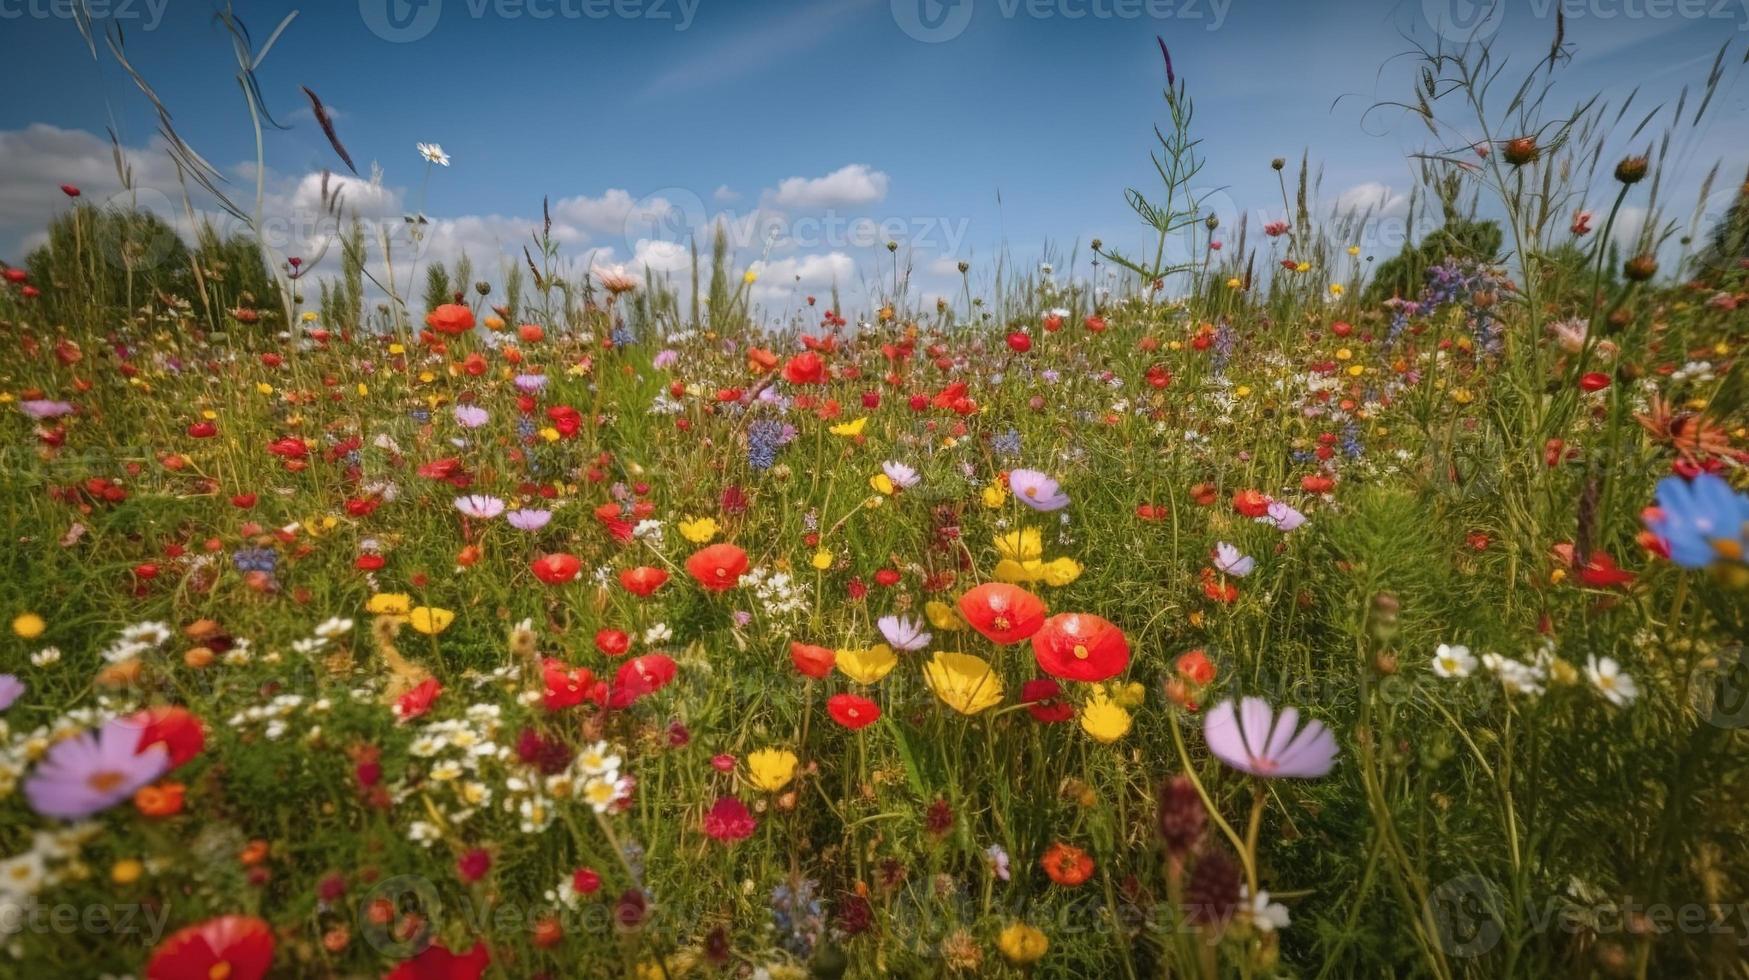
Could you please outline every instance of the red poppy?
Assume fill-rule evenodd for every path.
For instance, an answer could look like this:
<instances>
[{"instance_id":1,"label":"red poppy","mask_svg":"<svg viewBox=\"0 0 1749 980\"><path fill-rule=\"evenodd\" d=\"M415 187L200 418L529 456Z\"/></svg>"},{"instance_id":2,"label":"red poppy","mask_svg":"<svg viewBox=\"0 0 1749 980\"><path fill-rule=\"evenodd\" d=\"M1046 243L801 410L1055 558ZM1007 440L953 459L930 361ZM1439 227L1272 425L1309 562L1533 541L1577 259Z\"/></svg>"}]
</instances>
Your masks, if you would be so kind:
<instances>
[{"instance_id":1,"label":"red poppy","mask_svg":"<svg viewBox=\"0 0 1749 980\"><path fill-rule=\"evenodd\" d=\"M894 569L888 568L881 568L875 572L875 582L883 587L891 587L898 584L902 578L901 573Z\"/></svg>"},{"instance_id":2,"label":"red poppy","mask_svg":"<svg viewBox=\"0 0 1749 980\"><path fill-rule=\"evenodd\" d=\"M1334 480L1325 474L1308 474L1301 479L1301 488L1308 492L1316 494L1328 493L1334 486Z\"/></svg>"},{"instance_id":3,"label":"red poppy","mask_svg":"<svg viewBox=\"0 0 1749 980\"><path fill-rule=\"evenodd\" d=\"M385 566L386 560L382 555L373 553L360 555L354 562L355 568L365 571L374 571L379 570Z\"/></svg>"},{"instance_id":4,"label":"red poppy","mask_svg":"<svg viewBox=\"0 0 1749 980\"><path fill-rule=\"evenodd\" d=\"M146 970L147 980L210 980L217 977L226 980L257 980L266 975L271 965L275 942L270 925L264 920L252 916L229 915L213 918L177 931L161 942L154 951Z\"/></svg>"},{"instance_id":5,"label":"red poppy","mask_svg":"<svg viewBox=\"0 0 1749 980\"><path fill-rule=\"evenodd\" d=\"M1031 350L1032 342L1028 334L1022 331L1013 331L1007 335L1006 342L1010 349L1018 353L1026 353Z\"/></svg>"},{"instance_id":6,"label":"red poppy","mask_svg":"<svg viewBox=\"0 0 1749 980\"><path fill-rule=\"evenodd\" d=\"M287 436L274 440L269 443L267 448L270 454L289 460L300 460L305 458L308 453L307 446L302 439L294 436Z\"/></svg>"},{"instance_id":7,"label":"red poppy","mask_svg":"<svg viewBox=\"0 0 1749 980\"><path fill-rule=\"evenodd\" d=\"M1588 372L1581 377L1579 383L1580 388L1586 392L1596 392L1607 388L1612 381L1608 374L1600 372Z\"/></svg>"},{"instance_id":8,"label":"red poppy","mask_svg":"<svg viewBox=\"0 0 1749 980\"><path fill-rule=\"evenodd\" d=\"M491 867L491 854L483 848L472 848L461 855L457 860L457 869L458 875L464 883L473 883L484 877Z\"/></svg>"},{"instance_id":9,"label":"red poppy","mask_svg":"<svg viewBox=\"0 0 1749 980\"><path fill-rule=\"evenodd\" d=\"M792 357L784 366L783 371L785 379L793 384L820 384L826 380L825 363L819 355L811 351L806 351Z\"/></svg>"},{"instance_id":10,"label":"red poppy","mask_svg":"<svg viewBox=\"0 0 1749 980\"><path fill-rule=\"evenodd\" d=\"M829 698L827 702L828 713L839 724L848 729L855 730L863 728L877 721L881 714L879 706L871 700L851 693L840 693Z\"/></svg>"},{"instance_id":11,"label":"red poppy","mask_svg":"<svg viewBox=\"0 0 1749 980\"><path fill-rule=\"evenodd\" d=\"M603 628L595 633L594 642L597 649L605 655L614 657L623 656L629 649L631 637L623 630Z\"/></svg>"},{"instance_id":12,"label":"red poppy","mask_svg":"<svg viewBox=\"0 0 1749 980\"><path fill-rule=\"evenodd\" d=\"M1048 674L1061 679L1089 682L1103 681L1120 673L1128 666L1130 650L1123 632L1110 622L1096 615L1084 613L1066 613L1051 617L1031 636L1036 662Z\"/></svg>"},{"instance_id":13,"label":"red poppy","mask_svg":"<svg viewBox=\"0 0 1749 980\"><path fill-rule=\"evenodd\" d=\"M1095 864L1091 855L1076 846L1056 841L1046 851L1041 859L1041 865L1052 881L1066 887L1076 887L1087 881L1095 871Z\"/></svg>"},{"instance_id":14,"label":"red poppy","mask_svg":"<svg viewBox=\"0 0 1749 980\"><path fill-rule=\"evenodd\" d=\"M1588 587L1604 589L1621 587L1633 581L1636 576L1633 572L1621 569L1610 555L1601 551L1593 551L1584 563L1580 564L1574 547L1569 543L1561 543L1554 546L1553 551L1558 560L1575 569L1582 584Z\"/></svg>"},{"instance_id":15,"label":"red poppy","mask_svg":"<svg viewBox=\"0 0 1749 980\"><path fill-rule=\"evenodd\" d=\"M972 626L995 643L1005 645L1021 642L1036 633L1043 624L1048 611L1044 602L1032 593L1013 585L1004 583L987 583L975 587L961 596L958 604L961 613Z\"/></svg>"},{"instance_id":16,"label":"red poppy","mask_svg":"<svg viewBox=\"0 0 1749 980\"><path fill-rule=\"evenodd\" d=\"M792 662L798 671L809 678L820 679L830 674L835 664L835 651L830 648L792 641L790 648Z\"/></svg>"},{"instance_id":17,"label":"red poppy","mask_svg":"<svg viewBox=\"0 0 1749 980\"><path fill-rule=\"evenodd\" d=\"M545 691L543 704L548 711L558 711L579 705L593 693L596 686L596 678L588 668L575 668L560 659L549 657L542 660L542 672Z\"/></svg>"},{"instance_id":18,"label":"red poppy","mask_svg":"<svg viewBox=\"0 0 1749 980\"><path fill-rule=\"evenodd\" d=\"M1145 521L1154 522L1164 521L1170 514L1169 508L1163 505L1144 503L1136 506L1136 513L1138 518Z\"/></svg>"},{"instance_id":19,"label":"red poppy","mask_svg":"<svg viewBox=\"0 0 1749 980\"><path fill-rule=\"evenodd\" d=\"M1175 670L1180 677L1194 685L1205 686L1214 680L1217 672L1215 666L1201 649L1193 649L1179 656L1175 662Z\"/></svg>"},{"instance_id":20,"label":"red poppy","mask_svg":"<svg viewBox=\"0 0 1749 980\"><path fill-rule=\"evenodd\" d=\"M440 305L426 315L425 321L427 326L441 334L458 335L474 328L475 320L473 313L467 306L453 303Z\"/></svg>"},{"instance_id":21,"label":"red poppy","mask_svg":"<svg viewBox=\"0 0 1749 980\"><path fill-rule=\"evenodd\" d=\"M674 679L677 669L675 661L665 654L653 653L633 658L621 664L613 681L610 705L617 710L628 706L635 701L664 687Z\"/></svg>"},{"instance_id":22,"label":"red poppy","mask_svg":"<svg viewBox=\"0 0 1749 980\"><path fill-rule=\"evenodd\" d=\"M749 561L747 553L741 547L728 543L719 543L702 548L689 557L685 564L687 570L704 588L714 591L724 591L737 586L740 576L748 569Z\"/></svg>"},{"instance_id":23,"label":"red poppy","mask_svg":"<svg viewBox=\"0 0 1749 980\"><path fill-rule=\"evenodd\" d=\"M434 943L415 956L400 963L385 976L383 980L479 980L490 963L490 954L482 942L476 941L470 950L462 954L455 954L441 944Z\"/></svg>"},{"instance_id":24,"label":"red poppy","mask_svg":"<svg viewBox=\"0 0 1749 980\"><path fill-rule=\"evenodd\" d=\"M1237 587L1230 582L1223 576L1217 575L1213 569L1204 567L1200 573L1204 593L1209 599L1227 604L1236 603L1239 593Z\"/></svg>"},{"instance_id":25,"label":"red poppy","mask_svg":"<svg viewBox=\"0 0 1749 980\"><path fill-rule=\"evenodd\" d=\"M179 767L196 756L203 750L205 742L204 729L198 717L185 708L177 706L162 706L141 711L132 716L132 723L141 726L141 737L136 751L142 751L152 745L161 743L165 746L172 769Z\"/></svg>"},{"instance_id":26,"label":"red poppy","mask_svg":"<svg viewBox=\"0 0 1749 980\"><path fill-rule=\"evenodd\" d=\"M393 707L393 711L399 721L403 723L417 718L427 713L436 699L441 694L442 686L435 678L428 678L399 698Z\"/></svg>"},{"instance_id":27,"label":"red poppy","mask_svg":"<svg viewBox=\"0 0 1749 980\"><path fill-rule=\"evenodd\" d=\"M581 571L581 562L576 556L566 553L554 553L531 561L531 570L542 582L551 585L558 585L572 582Z\"/></svg>"},{"instance_id":28,"label":"red poppy","mask_svg":"<svg viewBox=\"0 0 1749 980\"><path fill-rule=\"evenodd\" d=\"M1269 497L1254 489L1247 489L1236 492L1233 499L1233 509L1238 513L1244 516L1253 518L1262 517L1267 514L1270 503Z\"/></svg>"},{"instance_id":29,"label":"red poppy","mask_svg":"<svg viewBox=\"0 0 1749 980\"><path fill-rule=\"evenodd\" d=\"M546 414L554 429L567 438L574 437L580 430L582 419L580 412L575 408L565 405L557 405L549 408Z\"/></svg>"},{"instance_id":30,"label":"red poppy","mask_svg":"<svg viewBox=\"0 0 1749 980\"><path fill-rule=\"evenodd\" d=\"M203 439L215 437L218 431L216 424L209 420L204 420L190 424L186 431L191 438Z\"/></svg>"},{"instance_id":31,"label":"red poppy","mask_svg":"<svg viewBox=\"0 0 1749 980\"><path fill-rule=\"evenodd\" d=\"M718 799L704 817L703 830L708 836L720 842L731 843L751 836L757 826L757 822L748 809L737 797L725 796Z\"/></svg>"},{"instance_id":32,"label":"red poppy","mask_svg":"<svg viewBox=\"0 0 1749 980\"><path fill-rule=\"evenodd\" d=\"M626 590L640 597L648 597L668 581L669 575L665 570L651 566L640 566L619 572L619 581Z\"/></svg>"},{"instance_id":33,"label":"red poppy","mask_svg":"<svg viewBox=\"0 0 1749 980\"><path fill-rule=\"evenodd\" d=\"M1020 702L1027 704L1029 712L1035 720L1046 724L1064 722L1074 717L1074 706L1062 698L1061 685L1053 679L1042 678L1025 682L1021 687Z\"/></svg>"}]
</instances>

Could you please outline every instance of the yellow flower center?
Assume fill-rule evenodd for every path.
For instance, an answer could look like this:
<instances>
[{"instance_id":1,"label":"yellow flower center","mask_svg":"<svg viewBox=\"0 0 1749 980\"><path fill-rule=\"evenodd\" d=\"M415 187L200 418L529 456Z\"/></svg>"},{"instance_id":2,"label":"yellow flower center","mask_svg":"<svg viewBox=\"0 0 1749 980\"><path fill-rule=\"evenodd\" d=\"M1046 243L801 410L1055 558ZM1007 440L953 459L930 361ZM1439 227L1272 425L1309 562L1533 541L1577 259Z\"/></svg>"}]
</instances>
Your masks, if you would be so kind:
<instances>
[{"instance_id":1,"label":"yellow flower center","mask_svg":"<svg viewBox=\"0 0 1749 980\"><path fill-rule=\"evenodd\" d=\"M1740 541L1728 538L1717 538L1711 542L1714 550L1721 558L1733 561L1740 561L1743 557L1743 548Z\"/></svg>"},{"instance_id":2,"label":"yellow flower center","mask_svg":"<svg viewBox=\"0 0 1749 980\"><path fill-rule=\"evenodd\" d=\"M1083 644L1076 644L1072 651L1075 658L1079 660L1084 660L1088 658L1089 654L1087 647Z\"/></svg>"},{"instance_id":3,"label":"yellow flower center","mask_svg":"<svg viewBox=\"0 0 1749 980\"><path fill-rule=\"evenodd\" d=\"M228 961L221 961L212 965L209 969L207 975L210 980L228 980L232 975L232 968Z\"/></svg>"}]
</instances>

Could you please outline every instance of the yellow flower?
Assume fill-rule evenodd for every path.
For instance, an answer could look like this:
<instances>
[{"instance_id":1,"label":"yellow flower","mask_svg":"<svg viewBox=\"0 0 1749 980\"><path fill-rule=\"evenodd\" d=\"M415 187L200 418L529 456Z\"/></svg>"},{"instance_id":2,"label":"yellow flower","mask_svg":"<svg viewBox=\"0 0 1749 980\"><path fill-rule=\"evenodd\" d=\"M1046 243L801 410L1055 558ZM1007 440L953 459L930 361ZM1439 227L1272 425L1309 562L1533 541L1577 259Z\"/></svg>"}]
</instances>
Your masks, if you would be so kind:
<instances>
[{"instance_id":1,"label":"yellow flower","mask_svg":"<svg viewBox=\"0 0 1749 980\"><path fill-rule=\"evenodd\" d=\"M312 310L301 313L301 318L302 322L314 322L317 320L318 316L316 312Z\"/></svg>"},{"instance_id":2,"label":"yellow flower","mask_svg":"<svg viewBox=\"0 0 1749 980\"><path fill-rule=\"evenodd\" d=\"M860 417L851 421L832 426L830 432L835 435L850 437L861 436L867 422L867 417Z\"/></svg>"},{"instance_id":3,"label":"yellow flower","mask_svg":"<svg viewBox=\"0 0 1749 980\"><path fill-rule=\"evenodd\" d=\"M1357 245L1352 245L1347 248L1347 253L1351 256L1357 256L1360 252L1360 247Z\"/></svg>"},{"instance_id":4,"label":"yellow flower","mask_svg":"<svg viewBox=\"0 0 1749 980\"><path fill-rule=\"evenodd\" d=\"M982 490L982 502L987 508L994 509L1002 507L1007 498L1007 489L999 482L992 482Z\"/></svg>"},{"instance_id":5,"label":"yellow flower","mask_svg":"<svg viewBox=\"0 0 1749 980\"><path fill-rule=\"evenodd\" d=\"M1334 296L1340 297L1343 293L1345 288L1342 283L1331 283L1329 286L1329 292Z\"/></svg>"},{"instance_id":6,"label":"yellow flower","mask_svg":"<svg viewBox=\"0 0 1749 980\"><path fill-rule=\"evenodd\" d=\"M993 577L998 581L1010 584L1022 584L1034 582L1043 577L1045 564L1036 560L1019 561L1005 558L998 562L993 571Z\"/></svg>"},{"instance_id":7,"label":"yellow flower","mask_svg":"<svg viewBox=\"0 0 1749 980\"><path fill-rule=\"evenodd\" d=\"M1002 681L987 662L976 656L955 652L938 651L924 670L926 681L938 698L955 711L967 715L974 715L999 703L1003 697Z\"/></svg>"},{"instance_id":8,"label":"yellow flower","mask_svg":"<svg viewBox=\"0 0 1749 980\"><path fill-rule=\"evenodd\" d=\"M143 875L144 867L141 861L131 858L127 858L117 861L112 867L110 877L115 884L127 885L135 882Z\"/></svg>"},{"instance_id":9,"label":"yellow flower","mask_svg":"<svg viewBox=\"0 0 1749 980\"><path fill-rule=\"evenodd\" d=\"M368 600L365 608L367 612L378 615L406 615L412 608L411 598L408 594L400 593L376 593Z\"/></svg>"},{"instance_id":10,"label":"yellow flower","mask_svg":"<svg viewBox=\"0 0 1749 980\"><path fill-rule=\"evenodd\" d=\"M388 348L389 353L393 355L405 354L405 346L399 343L391 343Z\"/></svg>"},{"instance_id":11,"label":"yellow flower","mask_svg":"<svg viewBox=\"0 0 1749 980\"><path fill-rule=\"evenodd\" d=\"M1295 266L1295 271L1300 272L1307 272L1311 267L1310 262L1302 261Z\"/></svg>"},{"instance_id":12,"label":"yellow flower","mask_svg":"<svg viewBox=\"0 0 1749 980\"><path fill-rule=\"evenodd\" d=\"M998 935L997 948L1010 963L1020 966L1032 965L1041 959L1049 949L1049 941L1042 931L1026 923L1016 922L1004 928Z\"/></svg>"},{"instance_id":13,"label":"yellow flower","mask_svg":"<svg viewBox=\"0 0 1749 980\"><path fill-rule=\"evenodd\" d=\"M558 441L562 436L555 427L544 427L539 430L539 434L543 440L550 443Z\"/></svg>"},{"instance_id":14,"label":"yellow flower","mask_svg":"<svg viewBox=\"0 0 1749 980\"><path fill-rule=\"evenodd\" d=\"M743 280L745 284L753 284L758 279L758 273L754 270L750 268L743 274Z\"/></svg>"},{"instance_id":15,"label":"yellow flower","mask_svg":"<svg viewBox=\"0 0 1749 980\"><path fill-rule=\"evenodd\" d=\"M815 569L823 571L829 569L833 562L834 557L829 550L822 548L815 552L811 559L811 564Z\"/></svg>"},{"instance_id":16,"label":"yellow flower","mask_svg":"<svg viewBox=\"0 0 1749 980\"><path fill-rule=\"evenodd\" d=\"M274 389L271 384L264 382L260 382L256 385L258 393L265 395L273 395Z\"/></svg>"},{"instance_id":17,"label":"yellow flower","mask_svg":"<svg viewBox=\"0 0 1749 980\"><path fill-rule=\"evenodd\" d=\"M1118 705L1125 708L1132 708L1137 707L1144 703L1146 695L1146 687L1139 682L1132 682L1119 686L1114 683L1113 698Z\"/></svg>"},{"instance_id":18,"label":"yellow flower","mask_svg":"<svg viewBox=\"0 0 1749 980\"><path fill-rule=\"evenodd\" d=\"M747 757L748 779L757 789L767 792L774 792L783 788L793 779L799 760L793 752L783 749L767 748L753 752Z\"/></svg>"},{"instance_id":19,"label":"yellow flower","mask_svg":"<svg viewBox=\"0 0 1749 980\"><path fill-rule=\"evenodd\" d=\"M440 634L453 622L455 615L453 611L437 607L420 606L412 609L408 614L408 622L416 631L428 635Z\"/></svg>"},{"instance_id":20,"label":"yellow flower","mask_svg":"<svg viewBox=\"0 0 1749 980\"><path fill-rule=\"evenodd\" d=\"M864 649L841 649L836 651L835 661L840 672L859 684L872 685L883 679L895 666L897 659L889 645L883 643Z\"/></svg>"},{"instance_id":21,"label":"yellow flower","mask_svg":"<svg viewBox=\"0 0 1749 980\"><path fill-rule=\"evenodd\" d=\"M356 387L357 393L360 397L364 397L368 396L369 392L368 386L362 382L359 382Z\"/></svg>"},{"instance_id":22,"label":"yellow flower","mask_svg":"<svg viewBox=\"0 0 1749 980\"><path fill-rule=\"evenodd\" d=\"M1093 700L1081 710L1080 725L1083 731L1100 743L1109 744L1121 739L1130 729L1133 719L1128 711L1108 698L1102 689L1096 689Z\"/></svg>"},{"instance_id":23,"label":"yellow flower","mask_svg":"<svg viewBox=\"0 0 1749 980\"><path fill-rule=\"evenodd\" d=\"M1449 397L1455 402L1461 405L1466 405L1473 401L1473 393L1467 388L1460 387L1452 389L1449 393Z\"/></svg>"},{"instance_id":24,"label":"yellow flower","mask_svg":"<svg viewBox=\"0 0 1749 980\"><path fill-rule=\"evenodd\" d=\"M1243 285L1239 277L1230 277L1226 282L1227 287L1231 289L1236 289Z\"/></svg>"},{"instance_id":25,"label":"yellow flower","mask_svg":"<svg viewBox=\"0 0 1749 980\"><path fill-rule=\"evenodd\" d=\"M871 476L869 482L872 488L878 492L885 495L890 495L894 493L896 488L891 479L883 472Z\"/></svg>"},{"instance_id":26,"label":"yellow flower","mask_svg":"<svg viewBox=\"0 0 1749 980\"><path fill-rule=\"evenodd\" d=\"M995 537L994 542L999 555L1004 558L1022 562L1038 559L1042 556L1042 544L1040 532L1035 528L1023 528L1004 534L1000 534Z\"/></svg>"},{"instance_id":27,"label":"yellow flower","mask_svg":"<svg viewBox=\"0 0 1749 980\"><path fill-rule=\"evenodd\" d=\"M1077 561L1068 557L1060 557L1044 564L1041 577L1049 586L1060 587L1068 585L1077 579L1083 571L1083 566Z\"/></svg>"},{"instance_id":28,"label":"yellow flower","mask_svg":"<svg viewBox=\"0 0 1749 980\"><path fill-rule=\"evenodd\" d=\"M924 608L925 614L933 628L945 631L956 631L964 629L966 625L952 605L939 601L931 600L926 602Z\"/></svg>"},{"instance_id":29,"label":"yellow flower","mask_svg":"<svg viewBox=\"0 0 1749 980\"><path fill-rule=\"evenodd\" d=\"M26 612L15 617L12 622L12 631L19 637L27 640L34 639L42 635L46 628L46 623L41 616L33 612Z\"/></svg>"},{"instance_id":30,"label":"yellow flower","mask_svg":"<svg viewBox=\"0 0 1749 980\"><path fill-rule=\"evenodd\" d=\"M680 532L685 539L694 544L703 544L708 542L716 536L720 529L718 523L712 518L708 516L696 519L681 521L678 525Z\"/></svg>"}]
</instances>

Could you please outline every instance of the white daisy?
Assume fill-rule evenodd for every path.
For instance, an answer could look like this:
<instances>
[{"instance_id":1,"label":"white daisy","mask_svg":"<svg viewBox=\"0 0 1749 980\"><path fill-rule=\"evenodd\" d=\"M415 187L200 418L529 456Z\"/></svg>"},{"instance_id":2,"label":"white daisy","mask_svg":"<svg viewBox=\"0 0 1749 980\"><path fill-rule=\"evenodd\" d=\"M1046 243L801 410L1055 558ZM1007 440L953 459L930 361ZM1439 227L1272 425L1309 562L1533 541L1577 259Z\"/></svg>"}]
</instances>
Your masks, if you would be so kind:
<instances>
[{"instance_id":1,"label":"white daisy","mask_svg":"<svg viewBox=\"0 0 1749 980\"><path fill-rule=\"evenodd\" d=\"M421 142L416 144L418 153L428 162L447 167L450 163L450 159L439 144Z\"/></svg>"},{"instance_id":2,"label":"white daisy","mask_svg":"<svg viewBox=\"0 0 1749 980\"><path fill-rule=\"evenodd\" d=\"M1478 662L1466 646L1442 644L1438 645L1435 656L1432 661L1432 669L1437 676L1444 678L1466 678L1471 674Z\"/></svg>"},{"instance_id":3,"label":"white daisy","mask_svg":"<svg viewBox=\"0 0 1749 980\"><path fill-rule=\"evenodd\" d=\"M1630 675L1621 672L1620 666L1612 657L1599 658L1593 655L1588 657L1586 671L1587 678L1603 697L1618 707L1624 707L1632 703L1639 695L1636 684Z\"/></svg>"}]
</instances>

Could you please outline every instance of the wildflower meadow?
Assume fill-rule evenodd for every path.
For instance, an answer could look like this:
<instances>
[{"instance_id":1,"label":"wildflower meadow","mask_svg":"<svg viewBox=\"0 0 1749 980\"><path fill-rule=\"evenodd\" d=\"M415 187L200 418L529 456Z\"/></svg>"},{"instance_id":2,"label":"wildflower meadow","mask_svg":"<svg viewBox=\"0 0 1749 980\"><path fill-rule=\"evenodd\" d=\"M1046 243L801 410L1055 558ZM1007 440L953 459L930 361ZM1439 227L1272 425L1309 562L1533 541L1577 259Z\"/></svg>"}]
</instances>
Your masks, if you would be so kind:
<instances>
[{"instance_id":1,"label":"wildflower meadow","mask_svg":"<svg viewBox=\"0 0 1749 980\"><path fill-rule=\"evenodd\" d=\"M0 976L242 980L270 977L1392 977L1749 977L1749 387L1749 192L1742 158L1719 161L1700 196L1732 203L1699 227L1663 169L1697 126L1743 126L1742 40L1705 52L1679 101L1551 100L1575 41L1556 32L1546 57L1507 60L1484 41L1414 44L1412 85L1376 100L1423 136L1412 201L1432 229L1386 254L1362 255L1359 215L1320 206L1314 148L1250 164L1281 192L1270 221L1221 220L1200 195L1212 175L1194 101L1224 79L1192 71L1180 42L1148 30L1114 55L1146 68L1159 97L1133 144L1158 181L1129 190L1130 224L1035 261L960 261L958 291L925 298L897 241L882 247L863 301L830 284L779 309L755 297L767 271L717 227L686 238L677 269L595 264L569 247L548 202L501 256L430 257L444 226L414 208L390 222L360 221L348 125L316 92L257 84L277 31L221 5L215 27L235 42L241 126L265 127L297 106L321 133L326 173L310 187L333 224L318 252L272 248L256 185L217 173L119 30L81 21L95 56L162 120L154 151L175 159L183 193L233 215L228 236L48 182L54 218L0 285L0 522ZM379 165L413 186L496 164L426 141Z\"/></svg>"}]
</instances>

